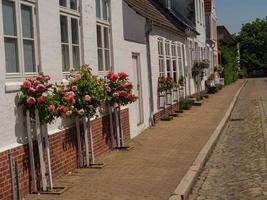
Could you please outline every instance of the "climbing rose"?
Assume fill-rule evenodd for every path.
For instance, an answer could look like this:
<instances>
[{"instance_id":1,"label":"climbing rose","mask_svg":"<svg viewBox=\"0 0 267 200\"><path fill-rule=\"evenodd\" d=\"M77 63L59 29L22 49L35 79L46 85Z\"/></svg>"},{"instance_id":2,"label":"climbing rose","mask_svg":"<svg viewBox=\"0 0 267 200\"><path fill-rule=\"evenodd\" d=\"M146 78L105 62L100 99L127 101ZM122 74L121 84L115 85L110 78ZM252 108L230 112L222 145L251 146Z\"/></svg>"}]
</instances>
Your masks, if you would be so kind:
<instances>
[{"instance_id":1,"label":"climbing rose","mask_svg":"<svg viewBox=\"0 0 267 200\"><path fill-rule=\"evenodd\" d=\"M55 110L55 106L53 105L49 105L48 109L50 112L54 112Z\"/></svg>"},{"instance_id":2,"label":"climbing rose","mask_svg":"<svg viewBox=\"0 0 267 200\"><path fill-rule=\"evenodd\" d=\"M107 86L106 89L107 92L111 92L111 88Z\"/></svg>"},{"instance_id":3,"label":"climbing rose","mask_svg":"<svg viewBox=\"0 0 267 200\"><path fill-rule=\"evenodd\" d=\"M114 73L111 77L111 80L114 82L116 82L118 78L118 74Z\"/></svg>"},{"instance_id":4,"label":"climbing rose","mask_svg":"<svg viewBox=\"0 0 267 200\"><path fill-rule=\"evenodd\" d=\"M74 95L70 93L68 94L64 97L64 101L66 102L70 102L73 101L74 97Z\"/></svg>"},{"instance_id":5,"label":"climbing rose","mask_svg":"<svg viewBox=\"0 0 267 200\"><path fill-rule=\"evenodd\" d=\"M71 77L67 80L71 83L72 83L76 80L72 77Z\"/></svg>"},{"instance_id":6,"label":"climbing rose","mask_svg":"<svg viewBox=\"0 0 267 200\"><path fill-rule=\"evenodd\" d=\"M135 99L135 95L133 94L129 94L128 93L127 98L129 101L134 101Z\"/></svg>"},{"instance_id":7,"label":"climbing rose","mask_svg":"<svg viewBox=\"0 0 267 200\"><path fill-rule=\"evenodd\" d=\"M37 102L40 103L44 103L46 99L45 96L41 96L37 98Z\"/></svg>"},{"instance_id":8,"label":"climbing rose","mask_svg":"<svg viewBox=\"0 0 267 200\"><path fill-rule=\"evenodd\" d=\"M114 103L113 106L114 110L115 109L119 107L119 104L118 103Z\"/></svg>"},{"instance_id":9,"label":"climbing rose","mask_svg":"<svg viewBox=\"0 0 267 200\"><path fill-rule=\"evenodd\" d=\"M30 97L26 100L27 104L32 105L36 103L36 99L32 97Z\"/></svg>"},{"instance_id":10,"label":"climbing rose","mask_svg":"<svg viewBox=\"0 0 267 200\"><path fill-rule=\"evenodd\" d=\"M119 91L119 96L123 96L121 97L127 96L127 92L125 91Z\"/></svg>"},{"instance_id":11,"label":"climbing rose","mask_svg":"<svg viewBox=\"0 0 267 200\"><path fill-rule=\"evenodd\" d=\"M132 89L133 87L132 83L127 82L127 83L124 84L123 87L126 88Z\"/></svg>"},{"instance_id":12,"label":"climbing rose","mask_svg":"<svg viewBox=\"0 0 267 200\"><path fill-rule=\"evenodd\" d=\"M28 90L28 92L29 94L33 94L36 90L34 88L30 87Z\"/></svg>"},{"instance_id":13,"label":"climbing rose","mask_svg":"<svg viewBox=\"0 0 267 200\"><path fill-rule=\"evenodd\" d=\"M22 85L23 88L28 89L30 88L32 84L30 80L25 80Z\"/></svg>"},{"instance_id":14,"label":"climbing rose","mask_svg":"<svg viewBox=\"0 0 267 200\"><path fill-rule=\"evenodd\" d=\"M119 97L119 94L117 93L113 93L112 97L113 96L115 98Z\"/></svg>"},{"instance_id":15,"label":"climbing rose","mask_svg":"<svg viewBox=\"0 0 267 200\"><path fill-rule=\"evenodd\" d=\"M70 111L68 111L65 113L67 116L71 116L72 112L73 111L68 110Z\"/></svg>"},{"instance_id":16,"label":"climbing rose","mask_svg":"<svg viewBox=\"0 0 267 200\"><path fill-rule=\"evenodd\" d=\"M79 73L75 75L75 80L77 81L81 79L81 73L80 75Z\"/></svg>"},{"instance_id":17,"label":"climbing rose","mask_svg":"<svg viewBox=\"0 0 267 200\"><path fill-rule=\"evenodd\" d=\"M68 70L71 72L74 72L75 70L76 69L72 67Z\"/></svg>"},{"instance_id":18,"label":"climbing rose","mask_svg":"<svg viewBox=\"0 0 267 200\"><path fill-rule=\"evenodd\" d=\"M111 78L113 74L113 72L109 71L107 75L110 79Z\"/></svg>"},{"instance_id":19,"label":"climbing rose","mask_svg":"<svg viewBox=\"0 0 267 200\"><path fill-rule=\"evenodd\" d=\"M36 91L40 92L44 92L46 89L46 87L42 84L38 84L36 87Z\"/></svg>"},{"instance_id":20,"label":"climbing rose","mask_svg":"<svg viewBox=\"0 0 267 200\"><path fill-rule=\"evenodd\" d=\"M85 94L84 100L88 102L90 102L92 98L90 97L92 96L86 95Z\"/></svg>"}]
</instances>

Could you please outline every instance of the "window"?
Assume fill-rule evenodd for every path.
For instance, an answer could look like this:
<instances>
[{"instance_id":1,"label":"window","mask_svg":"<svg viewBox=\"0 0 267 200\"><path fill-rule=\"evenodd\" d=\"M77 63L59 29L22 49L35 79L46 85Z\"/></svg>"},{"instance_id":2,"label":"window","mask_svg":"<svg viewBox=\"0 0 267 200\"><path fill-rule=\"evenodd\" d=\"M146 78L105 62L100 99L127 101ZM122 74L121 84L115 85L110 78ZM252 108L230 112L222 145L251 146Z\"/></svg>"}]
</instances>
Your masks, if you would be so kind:
<instances>
[{"instance_id":1,"label":"window","mask_svg":"<svg viewBox=\"0 0 267 200\"><path fill-rule=\"evenodd\" d=\"M164 46L163 46L164 44L162 39L158 39L158 46L159 62L159 77L164 77L165 75L165 71L164 56Z\"/></svg>"},{"instance_id":2,"label":"window","mask_svg":"<svg viewBox=\"0 0 267 200\"><path fill-rule=\"evenodd\" d=\"M172 51L172 76L175 82L176 80L177 82L177 52L176 43L172 43L171 47Z\"/></svg>"},{"instance_id":3,"label":"window","mask_svg":"<svg viewBox=\"0 0 267 200\"><path fill-rule=\"evenodd\" d=\"M80 14L77 10L78 10L78 1L70 0L68 1L60 0L59 5L64 7L66 8L61 9L60 18L61 36L61 40L62 62L62 67L64 72L68 71L71 67L77 68L81 65L80 46ZM72 10L76 10L76 11L73 12Z\"/></svg>"},{"instance_id":4,"label":"window","mask_svg":"<svg viewBox=\"0 0 267 200\"><path fill-rule=\"evenodd\" d=\"M96 0L96 11L97 25L96 29L97 33L97 38L98 68L99 72L103 72L111 70L111 50L110 45L111 47L110 40L111 42L110 33L111 29L110 25L109 16L109 2L106 0Z\"/></svg>"},{"instance_id":5,"label":"window","mask_svg":"<svg viewBox=\"0 0 267 200\"><path fill-rule=\"evenodd\" d=\"M22 77L33 74L37 72L37 48L35 23L35 13L34 15L35 3L28 3L20 1L16 1L2 0L3 21L4 39L5 55L5 59L6 71L7 77Z\"/></svg>"},{"instance_id":6,"label":"window","mask_svg":"<svg viewBox=\"0 0 267 200\"><path fill-rule=\"evenodd\" d=\"M64 8L73 10L78 11L79 7L78 2L80 1L76 0L59 0L59 4L62 8L63 6Z\"/></svg>"},{"instance_id":7,"label":"window","mask_svg":"<svg viewBox=\"0 0 267 200\"><path fill-rule=\"evenodd\" d=\"M179 43L178 45L178 61L179 73L179 77L183 76L184 75L183 70L183 60L182 47Z\"/></svg>"}]
</instances>

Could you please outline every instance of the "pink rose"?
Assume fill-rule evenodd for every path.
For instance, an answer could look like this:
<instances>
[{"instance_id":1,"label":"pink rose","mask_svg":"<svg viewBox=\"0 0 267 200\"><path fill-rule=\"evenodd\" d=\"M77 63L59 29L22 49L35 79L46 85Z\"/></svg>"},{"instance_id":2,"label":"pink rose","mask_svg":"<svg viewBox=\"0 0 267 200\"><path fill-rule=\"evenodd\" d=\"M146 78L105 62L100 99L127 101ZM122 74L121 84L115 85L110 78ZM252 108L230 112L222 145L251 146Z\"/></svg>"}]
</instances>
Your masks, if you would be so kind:
<instances>
[{"instance_id":1,"label":"pink rose","mask_svg":"<svg viewBox=\"0 0 267 200\"><path fill-rule=\"evenodd\" d=\"M46 89L46 87L42 84L38 84L36 87L36 91L40 92L44 92Z\"/></svg>"},{"instance_id":2,"label":"pink rose","mask_svg":"<svg viewBox=\"0 0 267 200\"><path fill-rule=\"evenodd\" d=\"M125 88L132 89L133 87L132 83L128 82L124 84L123 87Z\"/></svg>"},{"instance_id":3,"label":"pink rose","mask_svg":"<svg viewBox=\"0 0 267 200\"><path fill-rule=\"evenodd\" d=\"M126 97L128 93L127 92L122 90L123 91L119 91L119 96L125 97L125 95Z\"/></svg>"},{"instance_id":4,"label":"pink rose","mask_svg":"<svg viewBox=\"0 0 267 200\"><path fill-rule=\"evenodd\" d=\"M67 91L68 91L68 87L64 85L60 87L62 88L59 89L59 91L61 94Z\"/></svg>"},{"instance_id":5,"label":"pink rose","mask_svg":"<svg viewBox=\"0 0 267 200\"><path fill-rule=\"evenodd\" d=\"M74 85L73 87L72 85L72 89L74 92L78 90L78 87Z\"/></svg>"},{"instance_id":6,"label":"pink rose","mask_svg":"<svg viewBox=\"0 0 267 200\"><path fill-rule=\"evenodd\" d=\"M46 85L46 87L47 89L52 87L53 85L50 83Z\"/></svg>"},{"instance_id":7,"label":"pink rose","mask_svg":"<svg viewBox=\"0 0 267 200\"><path fill-rule=\"evenodd\" d=\"M113 98L115 98L119 97L119 94L118 93L114 93L112 94Z\"/></svg>"},{"instance_id":8,"label":"pink rose","mask_svg":"<svg viewBox=\"0 0 267 200\"><path fill-rule=\"evenodd\" d=\"M113 106L114 109L116 109L120 106L119 105L118 103L114 103Z\"/></svg>"},{"instance_id":9,"label":"pink rose","mask_svg":"<svg viewBox=\"0 0 267 200\"><path fill-rule=\"evenodd\" d=\"M127 97L128 100L132 102L135 101L136 98L134 94L128 94Z\"/></svg>"},{"instance_id":10,"label":"pink rose","mask_svg":"<svg viewBox=\"0 0 267 200\"><path fill-rule=\"evenodd\" d=\"M48 109L50 112L54 112L55 110L55 106L53 105L49 105Z\"/></svg>"},{"instance_id":11,"label":"pink rose","mask_svg":"<svg viewBox=\"0 0 267 200\"><path fill-rule=\"evenodd\" d=\"M36 90L34 88L30 87L28 90L28 92L29 94L33 94Z\"/></svg>"},{"instance_id":12,"label":"pink rose","mask_svg":"<svg viewBox=\"0 0 267 200\"><path fill-rule=\"evenodd\" d=\"M81 116L85 114L85 113L84 109L80 109L78 112L80 116L81 114Z\"/></svg>"},{"instance_id":13,"label":"pink rose","mask_svg":"<svg viewBox=\"0 0 267 200\"><path fill-rule=\"evenodd\" d=\"M102 77L101 77L98 79L102 82L104 82L106 80Z\"/></svg>"},{"instance_id":14,"label":"pink rose","mask_svg":"<svg viewBox=\"0 0 267 200\"><path fill-rule=\"evenodd\" d=\"M30 98L27 98L26 102L28 103L26 104L32 105L36 103L36 99L32 97L28 97Z\"/></svg>"},{"instance_id":15,"label":"pink rose","mask_svg":"<svg viewBox=\"0 0 267 200\"><path fill-rule=\"evenodd\" d=\"M37 98L37 102L40 103L44 103L46 99L45 96L41 96Z\"/></svg>"},{"instance_id":16,"label":"pink rose","mask_svg":"<svg viewBox=\"0 0 267 200\"><path fill-rule=\"evenodd\" d=\"M74 72L75 70L76 69L72 67L68 70L71 72Z\"/></svg>"},{"instance_id":17,"label":"pink rose","mask_svg":"<svg viewBox=\"0 0 267 200\"><path fill-rule=\"evenodd\" d=\"M23 88L28 89L32 86L32 84L30 80L25 80L22 85Z\"/></svg>"},{"instance_id":18,"label":"pink rose","mask_svg":"<svg viewBox=\"0 0 267 200\"><path fill-rule=\"evenodd\" d=\"M106 90L107 92L111 92L111 88L108 86L107 85Z\"/></svg>"},{"instance_id":19,"label":"pink rose","mask_svg":"<svg viewBox=\"0 0 267 200\"><path fill-rule=\"evenodd\" d=\"M52 78L48 75L46 75L45 78L46 81L48 81Z\"/></svg>"},{"instance_id":20,"label":"pink rose","mask_svg":"<svg viewBox=\"0 0 267 200\"><path fill-rule=\"evenodd\" d=\"M81 74L77 73L75 76L75 80L77 81L81 79Z\"/></svg>"},{"instance_id":21,"label":"pink rose","mask_svg":"<svg viewBox=\"0 0 267 200\"><path fill-rule=\"evenodd\" d=\"M60 113L64 113L65 110L63 106L59 106L57 109L58 112Z\"/></svg>"},{"instance_id":22,"label":"pink rose","mask_svg":"<svg viewBox=\"0 0 267 200\"><path fill-rule=\"evenodd\" d=\"M121 79L126 79L128 76L126 73L122 72L118 74Z\"/></svg>"},{"instance_id":23,"label":"pink rose","mask_svg":"<svg viewBox=\"0 0 267 200\"><path fill-rule=\"evenodd\" d=\"M74 100L74 95L69 93L69 94L66 95L63 100L66 102L70 102Z\"/></svg>"},{"instance_id":24,"label":"pink rose","mask_svg":"<svg viewBox=\"0 0 267 200\"><path fill-rule=\"evenodd\" d=\"M65 116L71 116L72 115L72 111L68 110L65 114L67 115Z\"/></svg>"},{"instance_id":25,"label":"pink rose","mask_svg":"<svg viewBox=\"0 0 267 200\"><path fill-rule=\"evenodd\" d=\"M92 96L86 95L85 94L84 100L88 102L90 102L92 98L90 97Z\"/></svg>"}]
</instances>

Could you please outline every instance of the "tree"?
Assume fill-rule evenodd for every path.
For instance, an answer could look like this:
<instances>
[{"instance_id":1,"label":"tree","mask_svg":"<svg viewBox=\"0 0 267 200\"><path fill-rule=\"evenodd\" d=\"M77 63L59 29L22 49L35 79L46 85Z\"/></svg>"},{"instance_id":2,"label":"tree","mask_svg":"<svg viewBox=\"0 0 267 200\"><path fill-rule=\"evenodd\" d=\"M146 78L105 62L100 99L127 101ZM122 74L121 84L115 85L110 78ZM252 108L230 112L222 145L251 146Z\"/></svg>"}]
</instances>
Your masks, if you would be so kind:
<instances>
[{"instance_id":1,"label":"tree","mask_svg":"<svg viewBox=\"0 0 267 200\"><path fill-rule=\"evenodd\" d=\"M267 68L267 17L264 19L257 19L254 21L243 25L241 31L237 37L237 39L240 44L240 50L241 56L240 60L241 66L246 68L248 72L249 71L250 71L261 68Z\"/></svg>"}]
</instances>

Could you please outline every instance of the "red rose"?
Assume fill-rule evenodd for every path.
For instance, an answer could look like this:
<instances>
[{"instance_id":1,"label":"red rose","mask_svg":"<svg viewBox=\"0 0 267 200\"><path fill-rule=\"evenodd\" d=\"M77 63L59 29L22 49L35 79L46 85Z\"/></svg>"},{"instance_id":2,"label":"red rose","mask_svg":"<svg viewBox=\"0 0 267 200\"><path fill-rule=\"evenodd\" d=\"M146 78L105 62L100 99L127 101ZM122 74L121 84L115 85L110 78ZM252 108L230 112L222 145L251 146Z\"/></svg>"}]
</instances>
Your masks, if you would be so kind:
<instances>
[{"instance_id":1,"label":"red rose","mask_svg":"<svg viewBox=\"0 0 267 200\"><path fill-rule=\"evenodd\" d=\"M127 92L122 90L123 91L119 91L119 96L125 97L125 95L126 97L128 93Z\"/></svg>"},{"instance_id":2,"label":"red rose","mask_svg":"<svg viewBox=\"0 0 267 200\"><path fill-rule=\"evenodd\" d=\"M52 87L52 84L50 83L46 85L46 87L47 89Z\"/></svg>"},{"instance_id":3,"label":"red rose","mask_svg":"<svg viewBox=\"0 0 267 200\"><path fill-rule=\"evenodd\" d=\"M25 80L22 85L23 88L28 89L32 86L32 84L30 80Z\"/></svg>"},{"instance_id":4,"label":"red rose","mask_svg":"<svg viewBox=\"0 0 267 200\"><path fill-rule=\"evenodd\" d=\"M113 72L109 71L107 75L107 77L111 78L113 74Z\"/></svg>"},{"instance_id":5,"label":"red rose","mask_svg":"<svg viewBox=\"0 0 267 200\"><path fill-rule=\"evenodd\" d=\"M65 111L65 110L63 106L59 106L57 109L58 112L60 113L64 113Z\"/></svg>"},{"instance_id":6,"label":"red rose","mask_svg":"<svg viewBox=\"0 0 267 200\"><path fill-rule=\"evenodd\" d=\"M118 90L123 90L125 88L124 85L119 85L118 88Z\"/></svg>"},{"instance_id":7,"label":"red rose","mask_svg":"<svg viewBox=\"0 0 267 200\"><path fill-rule=\"evenodd\" d=\"M41 96L37 98L37 102L40 103L44 103L46 99L45 96Z\"/></svg>"},{"instance_id":8,"label":"red rose","mask_svg":"<svg viewBox=\"0 0 267 200\"><path fill-rule=\"evenodd\" d=\"M114 73L111 77L111 80L114 82L116 82L118 78L118 74Z\"/></svg>"},{"instance_id":9,"label":"red rose","mask_svg":"<svg viewBox=\"0 0 267 200\"><path fill-rule=\"evenodd\" d=\"M74 97L74 95L72 94L67 94L64 98L65 103L66 102L70 102L73 101Z\"/></svg>"},{"instance_id":10,"label":"red rose","mask_svg":"<svg viewBox=\"0 0 267 200\"><path fill-rule=\"evenodd\" d=\"M127 97L128 100L132 102L135 101L135 97L136 98L134 94L128 94Z\"/></svg>"},{"instance_id":11,"label":"red rose","mask_svg":"<svg viewBox=\"0 0 267 200\"><path fill-rule=\"evenodd\" d=\"M36 87L36 91L40 92L44 92L46 89L46 87L42 84L38 84Z\"/></svg>"},{"instance_id":12,"label":"red rose","mask_svg":"<svg viewBox=\"0 0 267 200\"><path fill-rule=\"evenodd\" d=\"M50 112L54 112L55 110L55 106L53 105L49 105L48 109Z\"/></svg>"},{"instance_id":13,"label":"red rose","mask_svg":"<svg viewBox=\"0 0 267 200\"><path fill-rule=\"evenodd\" d=\"M124 87L125 88L132 89L133 87L132 83L128 82L123 85Z\"/></svg>"},{"instance_id":14,"label":"red rose","mask_svg":"<svg viewBox=\"0 0 267 200\"><path fill-rule=\"evenodd\" d=\"M26 100L27 104L32 105L36 103L36 99L32 97L30 97Z\"/></svg>"},{"instance_id":15,"label":"red rose","mask_svg":"<svg viewBox=\"0 0 267 200\"><path fill-rule=\"evenodd\" d=\"M126 73L122 72L118 74L121 79L126 79L128 76Z\"/></svg>"}]
</instances>

